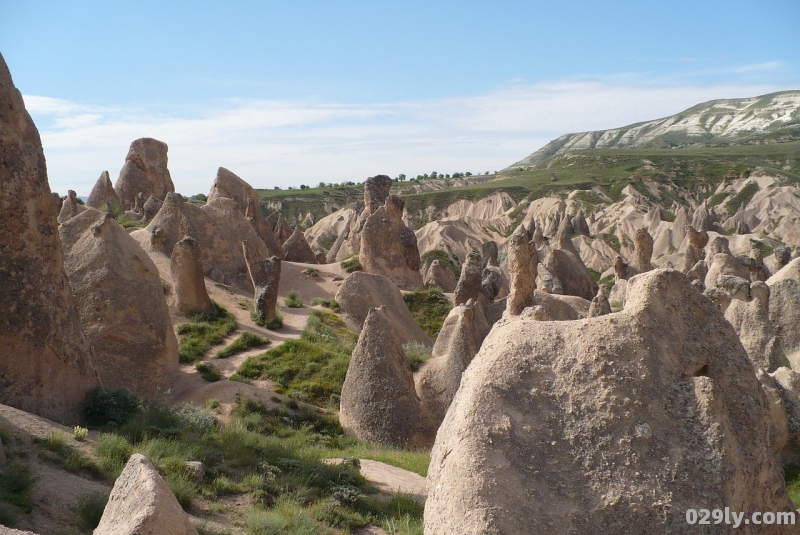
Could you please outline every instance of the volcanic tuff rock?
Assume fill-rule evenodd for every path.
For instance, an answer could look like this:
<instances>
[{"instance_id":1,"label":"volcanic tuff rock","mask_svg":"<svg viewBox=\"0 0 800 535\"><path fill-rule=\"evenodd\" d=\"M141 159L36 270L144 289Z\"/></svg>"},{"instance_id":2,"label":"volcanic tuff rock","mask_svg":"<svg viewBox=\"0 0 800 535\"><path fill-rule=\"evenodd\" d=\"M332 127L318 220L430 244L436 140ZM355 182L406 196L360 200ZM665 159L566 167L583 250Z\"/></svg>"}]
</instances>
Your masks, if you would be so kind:
<instances>
[{"instance_id":1,"label":"volcanic tuff rock","mask_svg":"<svg viewBox=\"0 0 800 535\"><path fill-rule=\"evenodd\" d=\"M793 260L770 278L767 282L770 290L769 312L770 322L774 330L780 345L793 370L800 371L800 257Z\"/></svg>"},{"instance_id":2,"label":"volcanic tuff rock","mask_svg":"<svg viewBox=\"0 0 800 535\"><path fill-rule=\"evenodd\" d=\"M207 313L213 311L213 305L206 290L202 264L200 258L200 252L198 244L191 236L187 236L177 243L173 249L170 262L172 278L174 282L175 306L178 312L185 315L193 313Z\"/></svg>"},{"instance_id":3,"label":"volcanic tuff rock","mask_svg":"<svg viewBox=\"0 0 800 535\"><path fill-rule=\"evenodd\" d=\"M348 276L342 283L335 297L350 328L360 333L370 309L384 306L387 314L394 325L397 335L403 344L412 341L431 347L433 343L426 333L415 322L404 301L400 290L389 280L383 276L362 272L355 272Z\"/></svg>"},{"instance_id":4,"label":"volcanic tuff rock","mask_svg":"<svg viewBox=\"0 0 800 535\"><path fill-rule=\"evenodd\" d=\"M191 523L189 517L183 510L167 484L150 461L141 454L137 453L132 455L115 483L98 526L94 531L94 535L198 535Z\"/></svg>"},{"instance_id":5,"label":"volcanic tuff rock","mask_svg":"<svg viewBox=\"0 0 800 535\"><path fill-rule=\"evenodd\" d=\"M251 185L235 174L221 166L218 171L208 197L208 202L220 197L226 197L234 200L237 210L244 215L251 223L259 236L268 248L270 254L283 259L283 250L277 240L269 223L260 208L260 200L258 194Z\"/></svg>"},{"instance_id":6,"label":"volcanic tuff rock","mask_svg":"<svg viewBox=\"0 0 800 535\"><path fill-rule=\"evenodd\" d=\"M163 204L161 200L152 195L145 202L142 206L142 212L144 220L148 221L153 219L156 215L160 209Z\"/></svg>"},{"instance_id":7,"label":"volcanic tuff rock","mask_svg":"<svg viewBox=\"0 0 800 535\"><path fill-rule=\"evenodd\" d=\"M748 294L743 300L740 295L733 299L723 314L736 330L746 352L755 365L770 372L785 364L785 359L774 333L769 317L769 311L770 289L765 283L758 281L750 284Z\"/></svg>"},{"instance_id":8,"label":"volcanic tuff rock","mask_svg":"<svg viewBox=\"0 0 800 535\"><path fill-rule=\"evenodd\" d=\"M167 165L167 144L151 138L141 138L132 142L124 165L121 171L114 188L125 210L133 208L136 196L142 191L145 199L151 196L163 200L167 194L175 190Z\"/></svg>"},{"instance_id":9,"label":"volcanic tuff rock","mask_svg":"<svg viewBox=\"0 0 800 535\"><path fill-rule=\"evenodd\" d=\"M146 229L134 231L131 235L145 248L150 248L152 243L157 243L164 254L170 256L175 245L186 236L192 236L197 242L200 248L201 260L206 275L218 282L235 285L247 291L253 290L245 259L242 254L241 241L247 241L254 250L254 254L259 258L266 258L270 255L268 249L244 215L236 209L235 203L231 198L219 197L209 201L205 206L198 207L186 201L179 194L171 193L167 196L161 209ZM158 238L153 240L157 232Z\"/></svg>"},{"instance_id":10,"label":"volcanic tuff rock","mask_svg":"<svg viewBox=\"0 0 800 535\"><path fill-rule=\"evenodd\" d=\"M476 251L472 251L467 256L461 270L461 275L457 283L455 290L455 304L460 305L465 303L470 299L477 300L482 293L482 270L481 265L482 263L480 254Z\"/></svg>"},{"instance_id":11,"label":"volcanic tuff rock","mask_svg":"<svg viewBox=\"0 0 800 535\"><path fill-rule=\"evenodd\" d=\"M90 350L82 334L80 320L64 269L64 258L58 233L57 210L48 183L46 165L39 134L25 107L21 94L14 85L6 63L0 54L0 281L0 386L0 402L59 421L76 419L86 391L98 385L98 377L91 361Z\"/></svg>"},{"instance_id":12,"label":"volcanic tuff rock","mask_svg":"<svg viewBox=\"0 0 800 535\"><path fill-rule=\"evenodd\" d=\"M284 242L283 247L284 256L287 261L314 264L318 264L317 258L305 238L299 225L297 225L294 230L291 236Z\"/></svg>"},{"instance_id":13,"label":"volcanic tuff rock","mask_svg":"<svg viewBox=\"0 0 800 535\"><path fill-rule=\"evenodd\" d=\"M391 194L386 199L384 204L367 217L361 232L359 260L365 271L385 276L402 289L410 290L422 287L422 277L420 273L420 257L415 234L402 220L404 200Z\"/></svg>"},{"instance_id":14,"label":"volcanic tuff rock","mask_svg":"<svg viewBox=\"0 0 800 535\"><path fill-rule=\"evenodd\" d=\"M121 208L121 204L112 184L108 171L103 171L94 186L86 202L87 206L100 210L108 210L115 205Z\"/></svg>"},{"instance_id":15,"label":"volcanic tuff rock","mask_svg":"<svg viewBox=\"0 0 800 535\"><path fill-rule=\"evenodd\" d=\"M173 329L163 288L157 267L135 240L109 214L90 209L59 226L59 232L65 256L65 265L70 287L77 303L84 335L94 349L96 366L104 386L111 388L125 388L143 395L154 395L158 388L166 389L178 368L178 343Z\"/></svg>"},{"instance_id":16,"label":"volcanic tuff rock","mask_svg":"<svg viewBox=\"0 0 800 535\"><path fill-rule=\"evenodd\" d=\"M246 260L250 278L255 289L254 300L255 313L262 319L272 320L278 318L276 309L281 271L281 260L275 256L268 258L260 257L258 250L253 248L249 242L243 241L242 246L243 255Z\"/></svg>"},{"instance_id":17,"label":"volcanic tuff rock","mask_svg":"<svg viewBox=\"0 0 800 535\"><path fill-rule=\"evenodd\" d=\"M434 260L425 272L424 283L426 288L439 287L444 292L449 293L454 292L457 282L455 275L452 270L444 266L440 260Z\"/></svg>"},{"instance_id":18,"label":"volcanic tuff rock","mask_svg":"<svg viewBox=\"0 0 800 535\"><path fill-rule=\"evenodd\" d=\"M68 194L64 199L57 219L59 224L63 223L86 210L86 208L77 203L77 196L76 192L72 190L68 190Z\"/></svg>"},{"instance_id":19,"label":"volcanic tuff rock","mask_svg":"<svg viewBox=\"0 0 800 535\"><path fill-rule=\"evenodd\" d=\"M507 301L506 312L510 315L519 315L525 307L534 306L533 293L536 286L538 258L535 246L531 241L526 228L521 224L509 238L507 262L510 278L510 291Z\"/></svg>"},{"instance_id":20,"label":"volcanic tuff rock","mask_svg":"<svg viewBox=\"0 0 800 535\"><path fill-rule=\"evenodd\" d=\"M497 323L464 375L460 387L437 434L428 475L429 496L425 507L425 532L430 534L471 533L515 534L641 533L685 534L685 511L700 502L725 504L735 511L791 511L795 509L784 487L782 472L768 445L768 403L735 332L715 306L692 287L687 277L674 270L656 270L630 279L626 309L619 313L573 322L544 322L522 317L509 317ZM784 527L745 526L743 533L784 533Z\"/></svg>"},{"instance_id":21,"label":"volcanic tuff rock","mask_svg":"<svg viewBox=\"0 0 800 535\"><path fill-rule=\"evenodd\" d=\"M370 309L352 356L342 388L339 415L341 424L345 431L361 440L401 448L429 448L437 430L425 412L415 391L413 377L402 347L403 341L397 336L395 327L384 307Z\"/></svg>"}]
</instances>

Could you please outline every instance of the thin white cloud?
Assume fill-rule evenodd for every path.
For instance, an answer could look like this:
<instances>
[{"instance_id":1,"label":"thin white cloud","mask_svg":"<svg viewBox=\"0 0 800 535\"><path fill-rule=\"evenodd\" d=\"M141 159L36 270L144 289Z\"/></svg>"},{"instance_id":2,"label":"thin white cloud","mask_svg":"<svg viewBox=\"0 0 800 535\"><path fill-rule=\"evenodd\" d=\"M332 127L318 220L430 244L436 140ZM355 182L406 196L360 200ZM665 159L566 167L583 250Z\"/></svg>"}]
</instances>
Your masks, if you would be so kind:
<instances>
[{"instance_id":1,"label":"thin white cloud","mask_svg":"<svg viewBox=\"0 0 800 535\"><path fill-rule=\"evenodd\" d=\"M570 132L611 128L670 115L705 100L759 95L781 89L770 85L733 85L664 87L616 81L566 81L528 85L518 84L474 97L375 104L357 104L265 101L236 101L210 109L199 108L192 116L148 112L147 110L99 107L39 96L25 96L26 105L39 126L47 159L51 188L62 193L71 188L86 196L100 172L107 168L114 178L122 166L130 141L142 137L153 137L168 142L171 174L179 192L190 194L208 191L218 166L228 167L258 188L351 180L358 181L380 172L385 174L468 171L479 172L499 170L522 158L558 135Z\"/></svg>"}]
</instances>

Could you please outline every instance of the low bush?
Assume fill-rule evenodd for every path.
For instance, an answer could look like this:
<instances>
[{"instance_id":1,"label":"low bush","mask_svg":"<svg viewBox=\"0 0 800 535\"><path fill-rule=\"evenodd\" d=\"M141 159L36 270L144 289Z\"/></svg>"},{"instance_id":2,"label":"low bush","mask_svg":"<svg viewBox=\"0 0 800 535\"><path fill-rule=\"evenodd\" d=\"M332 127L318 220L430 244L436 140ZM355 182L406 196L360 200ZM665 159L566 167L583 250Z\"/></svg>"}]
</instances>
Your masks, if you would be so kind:
<instances>
[{"instance_id":1,"label":"low bush","mask_svg":"<svg viewBox=\"0 0 800 535\"><path fill-rule=\"evenodd\" d=\"M270 344L270 340L264 337L250 331L244 331L237 339L217 353L217 358L226 358L255 347L261 347Z\"/></svg>"},{"instance_id":2,"label":"low bush","mask_svg":"<svg viewBox=\"0 0 800 535\"><path fill-rule=\"evenodd\" d=\"M275 318L268 318L262 315L258 312L254 310L251 310L251 319L255 324L266 328L270 330L277 330L283 327L283 317L277 310Z\"/></svg>"},{"instance_id":3,"label":"low bush","mask_svg":"<svg viewBox=\"0 0 800 535\"><path fill-rule=\"evenodd\" d=\"M109 495L105 493L97 492L83 495L79 497L74 507L74 511L79 520L81 525L85 528L92 530L98 526L102 517L106 505L108 501Z\"/></svg>"},{"instance_id":4,"label":"low bush","mask_svg":"<svg viewBox=\"0 0 800 535\"><path fill-rule=\"evenodd\" d=\"M360 262L358 255L354 255L340 262L341 265L346 273L352 273L356 271L363 271L363 267Z\"/></svg>"},{"instance_id":5,"label":"low bush","mask_svg":"<svg viewBox=\"0 0 800 535\"><path fill-rule=\"evenodd\" d=\"M334 312L339 312L340 308L338 302L333 298L315 298L311 303L312 306L322 306L331 310Z\"/></svg>"},{"instance_id":6,"label":"low bush","mask_svg":"<svg viewBox=\"0 0 800 535\"><path fill-rule=\"evenodd\" d=\"M140 400L135 394L125 389L109 390L101 387L92 390L88 393L84 406L84 417L89 427L98 428L109 426L120 426L124 424L136 415L140 409Z\"/></svg>"},{"instance_id":7,"label":"low bush","mask_svg":"<svg viewBox=\"0 0 800 535\"><path fill-rule=\"evenodd\" d=\"M215 366L209 363L205 362L197 362L195 365L196 370L198 371L203 379L209 382L214 382L219 381L221 377L220 372Z\"/></svg>"},{"instance_id":8,"label":"low bush","mask_svg":"<svg viewBox=\"0 0 800 535\"><path fill-rule=\"evenodd\" d=\"M302 308L302 301L297 291L293 290L289 290L286 295L284 299L284 303L286 307L293 308Z\"/></svg>"},{"instance_id":9,"label":"low bush","mask_svg":"<svg viewBox=\"0 0 800 535\"><path fill-rule=\"evenodd\" d=\"M409 342L403 345L403 349L412 371L415 372L419 369L422 364L431 358L431 354L432 348L417 342Z\"/></svg>"}]
</instances>

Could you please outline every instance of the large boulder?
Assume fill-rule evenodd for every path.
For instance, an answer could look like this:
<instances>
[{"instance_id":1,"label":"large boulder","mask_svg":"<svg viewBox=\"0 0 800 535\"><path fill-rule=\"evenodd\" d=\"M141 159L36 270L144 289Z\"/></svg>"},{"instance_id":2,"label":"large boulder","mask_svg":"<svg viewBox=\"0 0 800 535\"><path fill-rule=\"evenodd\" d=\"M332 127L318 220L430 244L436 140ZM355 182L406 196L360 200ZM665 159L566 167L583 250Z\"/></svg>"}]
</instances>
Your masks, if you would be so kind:
<instances>
[{"instance_id":1,"label":"large boulder","mask_svg":"<svg viewBox=\"0 0 800 535\"><path fill-rule=\"evenodd\" d=\"M171 272L174 284L175 301L174 306L178 312L185 315L193 313L210 313L213 309L213 304L206 290L199 246L191 236L187 236L177 243L173 249L170 259Z\"/></svg>"},{"instance_id":2,"label":"large boulder","mask_svg":"<svg viewBox=\"0 0 800 535\"><path fill-rule=\"evenodd\" d=\"M268 249L270 254L283 259L283 251L275 236L271 227L261 209L259 195L251 185L227 169L220 166L208 197L209 202L220 197L233 199L237 209L241 213L248 219Z\"/></svg>"},{"instance_id":3,"label":"large boulder","mask_svg":"<svg viewBox=\"0 0 800 535\"><path fill-rule=\"evenodd\" d=\"M361 231L359 260L365 271L385 276L402 289L410 290L423 287L423 283L420 271L420 257L415 234L402 220L405 202L399 197L390 194L386 199L384 204L367 217Z\"/></svg>"},{"instance_id":4,"label":"large boulder","mask_svg":"<svg viewBox=\"0 0 800 535\"><path fill-rule=\"evenodd\" d=\"M771 324L780 345L793 370L800 371L800 258L792 260L766 281L770 289L769 315Z\"/></svg>"},{"instance_id":5,"label":"large boulder","mask_svg":"<svg viewBox=\"0 0 800 535\"><path fill-rule=\"evenodd\" d=\"M124 209L129 210L133 208L138 194L142 192L145 199L151 196L163 200L168 193L175 191L168 167L168 148L166 143L150 138L141 138L132 142L123 167L114 187L118 197Z\"/></svg>"},{"instance_id":6,"label":"large boulder","mask_svg":"<svg viewBox=\"0 0 800 535\"><path fill-rule=\"evenodd\" d=\"M131 234L145 248L158 247L163 254L170 256L175 245L186 236L192 236L198 244L205 275L218 282L236 286L246 291L253 289L245 260L242 254L241 241L247 241L254 250L254 254L260 258L266 258L270 256L267 248L245 216L236 208L235 201L229 198L218 197L199 207L187 202L179 194L169 193L156 216L145 229L135 231Z\"/></svg>"},{"instance_id":7,"label":"large boulder","mask_svg":"<svg viewBox=\"0 0 800 535\"><path fill-rule=\"evenodd\" d=\"M198 535L189 517L182 509L170 488L150 461L141 454L137 453L132 455L115 483L98 526L94 531L94 535L153 535L157 534L182 535Z\"/></svg>"},{"instance_id":8,"label":"large boulder","mask_svg":"<svg viewBox=\"0 0 800 535\"><path fill-rule=\"evenodd\" d=\"M384 307L370 310L351 358L341 393L339 419L344 430L362 441L402 448L429 448L437 430L422 407L420 400L416 394L411 370L402 347L403 341L397 336L395 328Z\"/></svg>"},{"instance_id":9,"label":"large boulder","mask_svg":"<svg viewBox=\"0 0 800 535\"><path fill-rule=\"evenodd\" d=\"M717 503L738 512L795 510L785 489L781 468L769 447L768 405L750 362L732 327L709 299L704 298L678 270L656 270L630 279L627 306L622 312L573 322L543 322L523 317L507 317L496 325L462 378L461 385L438 432L428 474L429 494L425 509L425 532L432 534L467 533L519 534L608 533L687 533L686 510ZM742 533L785 533L784 526L762 526L756 531L742 525Z\"/></svg>"},{"instance_id":10,"label":"large boulder","mask_svg":"<svg viewBox=\"0 0 800 535\"><path fill-rule=\"evenodd\" d=\"M283 244L284 257L287 261L312 264L318 264L316 256L307 241L301 229L300 225L296 225L292 234Z\"/></svg>"},{"instance_id":11,"label":"large boulder","mask_svg":"<svg viewBox=\"0 0 800 535\"><path fill-rule=\"evenodd\" d=\"M360 333L370 309L385 306L388 314L402 343L417 342L430 347L434 344L426 333L417 325L404 301L400 290L389 280L385 277L364 272L355 272L348 276L342 283L335 297L349 327Z\"/></svg>"},{"instance_id":12,"label":"large boulder","mask_svg":"<svg viewBox=\"0 0 800 535\"><path fill-rule=\"evenodd\" d=\"M95 363L104 386L114 388L124 388L146 395L155 394L159 388L166 390L178 367L178 344L172 325L164 291L157 267L141 247L110 215L91 209L60 225L59 232L65 256L65 268L69 278L69 284L78 305L83 331L95 354Z\"/></svg>"},{"instance_id":13,"label":"large boulder","mask_svg":"<svg viewBox=\"0 0 800 535\"><path fill-rule=\"evenodd\" d=\"M64 269L64 258L58 233L57 208L49 187L45 160L38 131L25 108L21 93L16 89L4 60L0 54L0 281L0 398L0 402L56 420L75 420L87 391L98 384L98 377L91 361L90 349L82 334L80 320Z\"/></svg>"},{"instance_id":14,"label":"large boulder","mask_svg":"<svg viewBox=\"0 0 800 535\"><path fill-rule=\"evenodd\" d=\"M581 259L579 255L567 249L553 249L546 257L543 264L561 283L564 294L578 296L591 301L596 294L598 289L597 283Z\"/></svg>"},{"instance_id":15,"label":"large boulder","mask_svg":"<svg viewBox=\"0 0 800 535\"><path fill-rule=\"evenodd\" d=\"M115 207L118 209L121 208L121 204L112 184L108 171L103 171L94 186L86 202L87 206L100 210L110 210Z\"/></svg>"}]
</instances>

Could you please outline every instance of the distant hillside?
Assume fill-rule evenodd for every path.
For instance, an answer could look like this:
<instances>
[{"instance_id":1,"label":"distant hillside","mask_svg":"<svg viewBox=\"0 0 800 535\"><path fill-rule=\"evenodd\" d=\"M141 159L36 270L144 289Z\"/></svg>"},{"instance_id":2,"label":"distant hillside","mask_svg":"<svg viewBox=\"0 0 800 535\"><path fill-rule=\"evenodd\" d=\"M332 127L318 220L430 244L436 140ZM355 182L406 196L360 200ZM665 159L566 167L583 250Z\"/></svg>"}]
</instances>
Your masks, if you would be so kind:
<instances>
[{"instance_id":1,"label":"distant hillside","mask_svg":"<svg viewBox=\"0 0 800 535\"><path fill-rule=\"evenodd\" d=\"M751 98L716 100L697 105L673 116L635 124L615 129L567 134L554 140L522 160L512 165L507 169L535 166L554 156L577 150L606 148L613 149L663 149L758 144L795 141L800 140L800 91L786 91Z\"/></svg>"}]
</instances>

